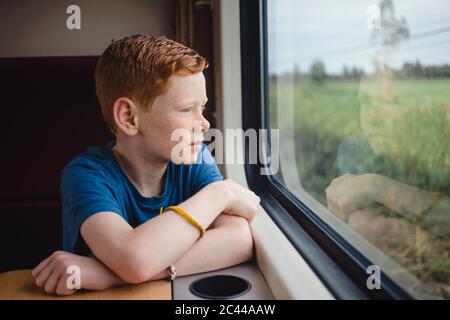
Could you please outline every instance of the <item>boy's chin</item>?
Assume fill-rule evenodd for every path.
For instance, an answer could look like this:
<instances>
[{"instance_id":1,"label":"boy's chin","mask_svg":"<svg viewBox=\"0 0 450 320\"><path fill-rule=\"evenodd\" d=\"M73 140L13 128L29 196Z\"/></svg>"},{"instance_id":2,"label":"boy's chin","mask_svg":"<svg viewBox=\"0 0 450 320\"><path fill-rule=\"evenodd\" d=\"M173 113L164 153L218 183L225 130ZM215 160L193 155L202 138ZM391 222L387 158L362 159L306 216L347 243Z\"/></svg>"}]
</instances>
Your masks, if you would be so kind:
<instances>
[{"instance_id":1,"label":"boy's chin","mask_svg":"<svg viewBox=\"0 0 450 320\"><path fill-rule=\"evenodd\" d=\"M179 156L176 157L171 159L172 162L176 164L179 164L188 165L196 163L197 159L198 159L199 153L197 150L192 150L190 153L190 154Z\"/></svg>"}]
</instances>

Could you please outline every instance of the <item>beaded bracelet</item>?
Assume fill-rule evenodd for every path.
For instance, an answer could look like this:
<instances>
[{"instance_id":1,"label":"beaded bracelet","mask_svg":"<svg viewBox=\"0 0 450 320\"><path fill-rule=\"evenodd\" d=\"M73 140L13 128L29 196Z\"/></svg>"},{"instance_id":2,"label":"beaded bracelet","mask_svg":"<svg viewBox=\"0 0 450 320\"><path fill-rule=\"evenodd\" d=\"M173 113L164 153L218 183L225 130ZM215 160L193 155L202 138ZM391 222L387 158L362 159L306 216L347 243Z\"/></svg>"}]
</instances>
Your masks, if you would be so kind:
<instances>
[{"instance_id":1,"label":"beaded bracelet","mask_svg":"<svg viewBox=\"0 0 450 320\"><path fill-rule=\"evenodd\" d=\"M172 281L176 278L176 267L172 264L168 267L169 275L169 280Z\"/></svg>"}]
</instances>

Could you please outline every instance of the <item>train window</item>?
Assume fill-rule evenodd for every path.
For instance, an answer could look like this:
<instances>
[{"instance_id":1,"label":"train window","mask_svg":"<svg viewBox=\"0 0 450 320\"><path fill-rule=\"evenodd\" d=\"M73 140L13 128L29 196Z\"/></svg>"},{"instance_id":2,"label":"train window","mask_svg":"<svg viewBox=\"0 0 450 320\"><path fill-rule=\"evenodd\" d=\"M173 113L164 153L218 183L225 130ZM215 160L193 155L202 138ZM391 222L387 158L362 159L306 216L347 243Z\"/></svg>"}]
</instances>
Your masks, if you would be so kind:
<instances>
[{"instance_id":1,"label":"train window","mask_svg":"<svg viewBox=\"0 0 450 320\"><path fill-rule=\"evenodd\" d=\"M280 168L273 177L345 240L403 288L417 298L450 299L450 138L450 5L447 0L434 0L432 5L424 7L421 1L399 0L362 1L351 0L338 4L328 0L266 0L264 14L267 54L265 61L266 81L266 126L279 129Z\"/></svg>"}]
</instances>

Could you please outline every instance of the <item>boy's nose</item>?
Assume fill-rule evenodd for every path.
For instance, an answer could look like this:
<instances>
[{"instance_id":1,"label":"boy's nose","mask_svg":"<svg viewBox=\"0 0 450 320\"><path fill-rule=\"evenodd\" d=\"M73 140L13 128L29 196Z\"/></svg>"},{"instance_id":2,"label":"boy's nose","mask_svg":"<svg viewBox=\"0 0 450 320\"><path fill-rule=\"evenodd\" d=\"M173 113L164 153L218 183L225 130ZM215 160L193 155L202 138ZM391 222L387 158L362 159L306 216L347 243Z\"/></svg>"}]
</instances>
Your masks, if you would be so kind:
<instances>
[{"instance_id":1,"label":"boy's nose","mask_svg":"<svg viewBox=\"0 0 450 320\"><path fill-rule=\"evenodd\" d=\"M209 130L210 126L210 124L208 120L202 116L203 120L202 118L203 126L203 132L205 132Z\"/></svg>"},{"instance_id":2,"label":"boy's nose","mask_svg":"<svg viewBox=\"0 0 450 320\"><path fill-rule=\"evenodd\" d=\"M203 117L199 120L194 121L194 132L200 132L204 133L209 129L210 125L210 123L202 116Z\"/></svg>"}]
</instances>

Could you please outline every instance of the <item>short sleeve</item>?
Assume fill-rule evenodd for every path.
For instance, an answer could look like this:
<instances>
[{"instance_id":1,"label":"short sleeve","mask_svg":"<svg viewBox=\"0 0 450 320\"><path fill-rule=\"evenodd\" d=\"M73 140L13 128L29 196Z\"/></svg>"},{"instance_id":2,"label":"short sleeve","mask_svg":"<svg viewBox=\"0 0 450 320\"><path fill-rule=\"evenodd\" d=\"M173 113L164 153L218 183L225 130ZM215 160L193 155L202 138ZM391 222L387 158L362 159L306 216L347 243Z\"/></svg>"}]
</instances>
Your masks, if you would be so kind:
<instances>
[{"instance_id":1,"label":"short sleeve","mask_svg":"<svg viewBox=\"0 0 450 320\"><path fill-rule=\"evenodd\" d=\"M207 185L211 183L216 181L223 180L222 176L215 160L204 143L197 159L196 163L192 165L191 176L191 185L192 195L196 193Z\"/></svg>"},{"instance_id":2,"label":"short sleeve","mask_svg":"<svg viewBox=\"0 0 450 320\"><path fill-rule=\"evenodd\" d=\"M125 218L119 207L119 203L115 195L114 184L108 176L101 166L89 162L85 163L69 164L62 173L61 178L61 192L63 215L63 247L65 251L74 252L74 248L79 236L81 227L84 221L95 213L106 211L114 212Z\"/></svg>"}]
</instances>

